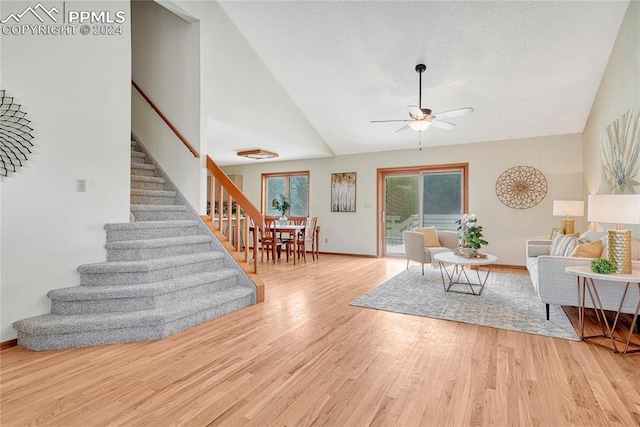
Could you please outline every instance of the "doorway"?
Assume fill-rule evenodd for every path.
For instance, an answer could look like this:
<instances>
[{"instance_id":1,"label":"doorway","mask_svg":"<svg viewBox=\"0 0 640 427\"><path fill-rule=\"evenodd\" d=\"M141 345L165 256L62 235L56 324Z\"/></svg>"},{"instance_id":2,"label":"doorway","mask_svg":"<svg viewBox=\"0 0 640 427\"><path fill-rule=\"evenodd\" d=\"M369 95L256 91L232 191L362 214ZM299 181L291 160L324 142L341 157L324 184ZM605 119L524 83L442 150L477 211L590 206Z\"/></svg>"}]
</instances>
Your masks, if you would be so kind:
<instances>
[{"instance_id":1,"label":"doorway","mask_svg":"<svg viewBox=\"0 0 640 427\"><path fill-rule=\"evenodd\" d=\"M402 232L418 227L435 227L439 230L457 230L456 222L468 209L468 163L457 164L378 169L378 256L389 257L404 257Z\"/></svg>"}]
</instances>

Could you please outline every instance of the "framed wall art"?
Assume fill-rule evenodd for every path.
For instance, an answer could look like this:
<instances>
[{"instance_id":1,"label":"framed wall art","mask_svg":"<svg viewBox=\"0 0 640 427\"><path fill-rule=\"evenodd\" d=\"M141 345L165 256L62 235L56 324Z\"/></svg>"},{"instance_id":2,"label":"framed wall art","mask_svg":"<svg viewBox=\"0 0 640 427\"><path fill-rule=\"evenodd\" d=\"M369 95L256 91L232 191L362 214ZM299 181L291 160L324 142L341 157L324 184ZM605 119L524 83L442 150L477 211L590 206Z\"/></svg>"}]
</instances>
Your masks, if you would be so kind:
<instances>
[{"instance_id":1,"label":"framed wall art","mask_svg":"<svg viewBox=\"0 0 640 427\"><path fill-rule=\"evenodd\" d=\"M331 173L331 212L356 212L356 172L349 172L345 173Z\"/></svg>"},{"instance_id":2,"label":"framed wall art","mask_svg":"<svg viewBox=\"0 0 640 427\"><path fill-rule=\"evenodd\" d=\"M600 139L601 144L602 174L604 190L602 194L635 194L640 193L640 108L636 107L621 116L603 130Z\"/></svg>"}]
</instances>

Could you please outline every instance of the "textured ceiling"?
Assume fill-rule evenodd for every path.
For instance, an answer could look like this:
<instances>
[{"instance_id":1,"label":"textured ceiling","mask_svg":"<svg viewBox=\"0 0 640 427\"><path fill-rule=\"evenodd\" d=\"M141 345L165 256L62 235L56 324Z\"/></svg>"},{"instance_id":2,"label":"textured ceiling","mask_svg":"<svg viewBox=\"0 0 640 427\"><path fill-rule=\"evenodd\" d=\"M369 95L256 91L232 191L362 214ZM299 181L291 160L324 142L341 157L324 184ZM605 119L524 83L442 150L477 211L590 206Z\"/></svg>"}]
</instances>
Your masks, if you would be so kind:
<instances>
[{"instance_id":1,"label":"textured ceiling","mask_svg":"<svg viewBox=\"0 0 640 427\"><path fill-rule=\"evenodd\" d=\"M474 113L449 120L458 126L453 130L430 128L422 133L422 146L456 144L582 132L628 4L624 1L584 2L517 1L513 2L412 1L368 2L336 1L255 1L219 2L225 11L312 125L336 154L344 154L418 148L418 133L410 130L395 134L402 123L368 123L372 120L408 118L406 106L418 104L418 75L414 69L416 64L424 63L422 106L437 112L470 106L476 109ZM302 146L296 157L305 158Z\"/></svg>"}]
</instances>

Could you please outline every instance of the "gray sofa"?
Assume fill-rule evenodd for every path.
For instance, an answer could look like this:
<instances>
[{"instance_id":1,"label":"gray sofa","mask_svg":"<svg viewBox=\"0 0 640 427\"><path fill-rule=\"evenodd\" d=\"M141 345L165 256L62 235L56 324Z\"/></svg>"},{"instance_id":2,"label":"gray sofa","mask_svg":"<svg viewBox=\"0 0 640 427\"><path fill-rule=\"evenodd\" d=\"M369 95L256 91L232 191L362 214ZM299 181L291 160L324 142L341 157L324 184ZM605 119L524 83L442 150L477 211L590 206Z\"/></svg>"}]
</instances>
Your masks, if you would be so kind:
<instances>
[{"instance_id":1,"label":"gray sofa","mask_svg":"<svg viewBox=\"0 0 640 427\"><path fill-rule=\"evenodd\" d=\"M549 304L555 304L579 307L579 290L576 276L565 272L566 267L581 266L589 266L592 258L581 258L566 256L556 256L550 255L552 240L527 240L526 245L526 264L534 287L541 301L547 305L547 319L549 319ZM624 284L602 281L594 281L605 310L617 311L624 289ZM638 304L639 294L638 290L630 287L622 312L627 313L634 313ZM590 232L583 236L584 240L592 241L596 239L603 239L604 233ZM640 261L633 261L633 270L640 270ZM587 293L586 306L593 307L593 306ZM633 254L635 259L640 254Z\"/></svg>"}]
</instances>

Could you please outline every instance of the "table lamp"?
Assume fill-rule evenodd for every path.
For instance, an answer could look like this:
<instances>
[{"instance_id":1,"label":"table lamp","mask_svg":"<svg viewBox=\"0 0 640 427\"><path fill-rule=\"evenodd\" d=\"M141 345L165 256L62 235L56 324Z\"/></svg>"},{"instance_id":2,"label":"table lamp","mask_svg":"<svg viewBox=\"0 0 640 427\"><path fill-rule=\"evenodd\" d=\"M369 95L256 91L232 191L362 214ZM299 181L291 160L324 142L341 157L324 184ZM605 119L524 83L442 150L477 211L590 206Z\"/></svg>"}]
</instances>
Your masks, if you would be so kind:
<instances>
[{"instance_id":1,"label":"table lamp","mask_svg":"<svg viewBox=\"0 0 640 427\"><path fill-rule=\"evenodd\" d=\"M618 266L616 273L629 274L632 272L631 254L631 231L621 229L620 224L640 224L640 195L634 195L625 194L623 195L588 195L588 222L612 223L616 223L616 230L608 229L608 250L609 258L616 261Z\"/></svg>"},{"instance_id":2,"label":"table lamp","mask_svg":"<svg viewBox=\"0 0 640 427\"><path fill-rule=\"evenodd\" d=\"M574 233L574 219L570 218L570 216L575 216L580 217L584 216L584 201L574 200L558 200L553 202L553 216L564 216L562 223L562 234L566 235Z\"/></svg>"}]
</instances>

